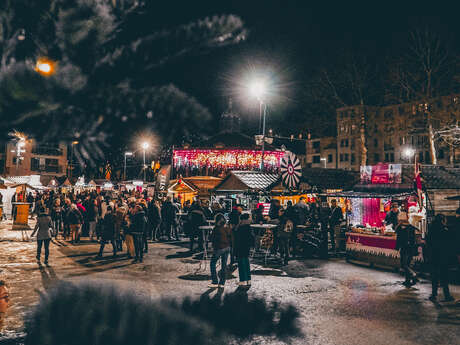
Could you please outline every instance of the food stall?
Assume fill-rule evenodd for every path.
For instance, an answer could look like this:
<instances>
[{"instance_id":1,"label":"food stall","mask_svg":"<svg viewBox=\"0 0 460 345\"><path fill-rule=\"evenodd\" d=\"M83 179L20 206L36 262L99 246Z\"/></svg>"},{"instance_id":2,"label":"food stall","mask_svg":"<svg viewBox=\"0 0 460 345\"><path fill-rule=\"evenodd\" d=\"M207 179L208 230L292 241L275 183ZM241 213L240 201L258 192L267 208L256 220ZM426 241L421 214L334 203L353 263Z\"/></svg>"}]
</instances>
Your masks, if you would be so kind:
<instances>
[{"instance_id":1,"label":"food stall","mask_svg":"<svg viewBox=\"0 0 460 345\"><path fill-rule=\"evenodd\" d=\"M346 212L347 230L345 234L345 247L348 260L356 260L369 263L371 265L379 265L399 268L400 264L399 253L396 249L396 233L392 226L385 224L384 220L393 203L408 210L409 222L418 229L416 238L423 238L426 232L426 210L427 204L425 194L422 198L422 205L419 205L413 186L410 181L402 181L401 174L402 166L397 164L379 164L375 166L361 167L361 183L355 186L351 192L333 193L334 196L346 199ZM421 247L419 249L419 255L413 259L420 262L423 260Z\"/></svg>"}]
</instances>

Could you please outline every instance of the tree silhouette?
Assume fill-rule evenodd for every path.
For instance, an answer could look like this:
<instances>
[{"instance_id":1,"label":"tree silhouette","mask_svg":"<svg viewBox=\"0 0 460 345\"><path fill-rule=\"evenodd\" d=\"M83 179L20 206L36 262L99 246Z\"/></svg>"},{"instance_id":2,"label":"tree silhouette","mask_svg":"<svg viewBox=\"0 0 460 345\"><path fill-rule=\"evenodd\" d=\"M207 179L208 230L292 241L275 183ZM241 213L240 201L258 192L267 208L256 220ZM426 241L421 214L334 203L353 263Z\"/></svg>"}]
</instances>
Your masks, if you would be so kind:
<instances>
[{"instance_id":1,"label":"tree silhouette","mask_svg":"<svg viewBox=\"0 0 460 345\"><path fill-rule=\"evenodd\" d=\"M132 136L140 131L151 132L164 146L178 143L194 134L206 134L211 117L209 111L196 100L170 83L160 84L156 82L158 73L164 74L174 69L174 65L190 54L205 52L210 49L240 42L247 35L240 17L229 15L209 17L171 28L154 24L139 30L139 23L146 23L152 11L159 10L149 2L137 1L125 1L123 9L112 6L118 2L109 0L51 0L38 2L31 0L7 0L0 7L0 63L0 110L3 120L0 124L0 132L5 133L13 127L44 141L77 140L81 143L75 147L75 156L94 168L104 159L109 147L126 144ZM36 60L41 57L46 57L56 62L56 72L49 76L42 76L34 71ZM21 18L22 13L27 13L26 19Z\"/></svg>"}]
</instances>

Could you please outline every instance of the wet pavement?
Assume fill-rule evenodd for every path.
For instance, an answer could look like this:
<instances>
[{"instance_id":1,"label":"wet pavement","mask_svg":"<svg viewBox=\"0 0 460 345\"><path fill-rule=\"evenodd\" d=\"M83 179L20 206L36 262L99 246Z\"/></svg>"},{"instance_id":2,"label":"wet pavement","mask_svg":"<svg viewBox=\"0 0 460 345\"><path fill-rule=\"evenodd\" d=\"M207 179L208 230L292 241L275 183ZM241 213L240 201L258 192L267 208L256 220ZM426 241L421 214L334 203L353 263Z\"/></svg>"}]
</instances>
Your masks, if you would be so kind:
<instances>
[{"instance_id":1,"label":"wet pavement","mask_svg":"<svg viewBox=\"0 0 460 345\"><path fill-rule=\"evenodd\" d=\"M261 257L252 264L253 284L248 295L295 304L301 312L300 320L303 337L292 340L292 344L390 344L460 344L460 303L440 303L436 305L428 300L431 288L429 281L423 280L415 287L408 289L401 285L403 279L398 273L346 263L343 259L321 260L293 260L286 266L281 266L279 262L271 260L266 265ZM196 256L189 255L185 242L152 243L143 263L133 264L124 253L116 259L111 258L111 245L106 246L104 259L97 259L98 244L86 242L74 245L62 240L54 241L51 246L50 267L39 267L35 260L35 242L22 242L22 233L5 230L4 225L0 230L0 278L8 281L11 291L10 296L11 306L6 319L4 333L11 334L22 331L24 316L38 300L39 295L60 281L85 281L92 280L116 284L123 289L128 289L147 298L196 296L217 293L206 288L210 278L208 266ZM231 293L237 289L237 270L226 285L225 293ZM256 344L277 344L276 339L257 337L250 342ZM460 299L460 286L452 286L452 295Z\"/></svg>"}]
</instances>

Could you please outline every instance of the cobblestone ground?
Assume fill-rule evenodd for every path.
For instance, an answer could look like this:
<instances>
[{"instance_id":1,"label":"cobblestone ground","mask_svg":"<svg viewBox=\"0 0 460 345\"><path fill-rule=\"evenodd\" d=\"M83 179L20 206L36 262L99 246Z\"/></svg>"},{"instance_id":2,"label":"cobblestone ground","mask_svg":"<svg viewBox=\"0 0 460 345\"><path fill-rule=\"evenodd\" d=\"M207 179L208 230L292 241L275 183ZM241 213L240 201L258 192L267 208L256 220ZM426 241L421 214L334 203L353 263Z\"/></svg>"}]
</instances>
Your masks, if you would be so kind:
<instances>
[{"instance_id":1,"label":"cobblestone ground","mask_svg":"<svg viewBox=\"0 0 460 345\"><path fill-rule=\"evenodd\" d=\"M460 344L460 303L452 303L435 305L429 301L430 285L428 281L423 281L415 288L407 289L401 286L402 277L395 273L356 265L337 259L328 261L314 260L292 260L287 267L273 262L266 264L261 260L252 265L253 283L249 295L275 299L285 303L294 303L301 312L301 326L304 336L293 340L292 344L390 344ZM98 244L86 242L74 245L61 240L54 241L51 246L50 267L39 267L35 260L36 242L22 242L22 232L7 230L11 225L3 223L0 227L0 279L6 279L11 287L11 307L7 315L4 333L10 334L22 331L24 315L38 302L39 295L61 280L73 281L94 280L116 284L121 288L129 289L148 298L167 296L181 298L185 296L199 296L205 293L214 293L207 289L209 270L198 258L189 255L185 242L151 243L143 264L132 264L125 254L116 259L111 258L110 245L106 247L104 259L96 259ZM225 288L225 293L233 292L237 286L236 271ZM256 344L277 344L275 339L257 338L251 341ZM459 286L452 286L453 297L460 298Z\"/></svg>"}]
</instances>

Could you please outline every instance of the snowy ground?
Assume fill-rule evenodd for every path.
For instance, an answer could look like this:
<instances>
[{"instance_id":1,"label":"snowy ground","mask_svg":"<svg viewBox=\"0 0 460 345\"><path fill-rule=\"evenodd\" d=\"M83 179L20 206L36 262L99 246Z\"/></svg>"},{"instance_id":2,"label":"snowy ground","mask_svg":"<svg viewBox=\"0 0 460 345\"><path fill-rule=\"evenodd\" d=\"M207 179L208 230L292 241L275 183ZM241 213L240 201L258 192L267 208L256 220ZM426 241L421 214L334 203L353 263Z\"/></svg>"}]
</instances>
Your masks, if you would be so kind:
<instances>
[{"instance_id":1,"label":"snowy ground","mask_svg":"<svg viewBox=\"0 0 460 345\"><path fill-rule=\"evenodd\" d=\"M265 266L262 260L252 265L253 277L253 286L250 291L250 295L294 303L302 311L301 326L304 338L293 340L293 344L377 344L382 345L411 344L458 344L460 337L460 304L454 303L435 305L427 300L430 293L430 283L424 280L415 288L407 289L401 286L402 277L392 272L355 265L337 259L329 261L311 260L292 260L287 267L273 262ZM124 255L115 260L110 257L110 245L106 247L105 258L95 259L99 245L86 242L75 245L59 240L51 245L50 267L39 267L35 261L35 242L22 242L22 232L8 230L11 225L3 223L0 227L0 279L6 279L11 287L11 307L8 313L4 333L21 332L24 316L38 300L40 294L61 280L75 281L92 279L116 284L122 288L130 289L148 298L163 296L182 297L216 293L207 289L210 269L195 257L190 256L184 242L178 243L152 243L143 264L133 264ZM228 282L224 293L232 292L237 288L236 271ZM460 298L460 286L452 286L453 297ZM254 343L278 343L271 339L256 339Z\"/></svg>"}]
</instances>

